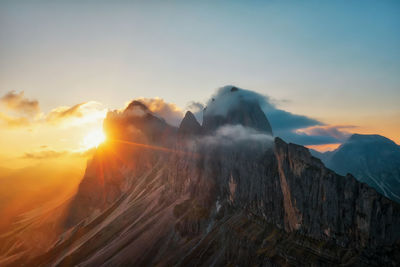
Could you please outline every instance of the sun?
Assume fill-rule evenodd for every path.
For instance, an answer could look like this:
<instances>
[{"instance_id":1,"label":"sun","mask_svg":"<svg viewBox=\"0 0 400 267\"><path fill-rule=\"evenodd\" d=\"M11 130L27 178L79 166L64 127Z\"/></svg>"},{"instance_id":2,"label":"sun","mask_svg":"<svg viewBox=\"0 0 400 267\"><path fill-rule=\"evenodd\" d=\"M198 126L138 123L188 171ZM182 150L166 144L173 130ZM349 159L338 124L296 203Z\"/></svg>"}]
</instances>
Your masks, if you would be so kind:
<instances>
[{"instance_id":1,"label":"sun","mask_svg":"<svg viewBox=\"0 0 400 267\"><path fill-rule=\"evenodd\" d=\"M102 130L98 129L90 132L83 138L82 142L82 146L86 149L97 147L106 140L105 134L104 134Z\"/></svg>"}]
</instances>

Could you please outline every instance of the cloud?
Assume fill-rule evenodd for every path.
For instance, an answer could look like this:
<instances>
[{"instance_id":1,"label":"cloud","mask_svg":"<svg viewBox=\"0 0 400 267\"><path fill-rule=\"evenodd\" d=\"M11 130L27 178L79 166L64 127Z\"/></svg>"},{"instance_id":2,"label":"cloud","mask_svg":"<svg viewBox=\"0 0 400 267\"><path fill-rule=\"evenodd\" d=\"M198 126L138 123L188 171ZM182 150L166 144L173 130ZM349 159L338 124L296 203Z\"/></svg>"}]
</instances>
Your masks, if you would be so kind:
<instances>
[{"instance_id":1,"label":"cloud","mask_svg":"<svg viewBox=\"0 0 400 267\"><path fill-rule=\"evenodd\" d=\"M181 109L176 105L172 103L165 102L163 99L159 98L138 98L134 100L141 102L153 113L153 114L164 119L167 123L174 126L178 126L180 123L184 115L182 109Z\"/></svg>"},{"instance_id":2,"label":"cloud","mask_svg":"<svg viewBox=\"0 0 400 267\"><path fill-rule=\"evenodd\" d=\"M0 98L0 102L5 108L7 112L0 112L0 123L9 128L28 127L46 125L61 125L68 126L81 125L87 123L91 123L102 119L105 117L107 110L100 103L93 101L84 102L71 106L61 106L53 109L47 114L40 113L40 106L38 100L30 100L24 97L24 92L17 93L13 91L10 91Z\"/></svg>"},{"instance_id":3,"label":"cloud","mask_svg":"<svg viewBox=\"0 0 400 267\"><path fill-rule=\"evenodd\" d=\"M35 152L27 152L20 158L24 159L32 159L36 160L49 159L55 159L65 157L87 157L92 155L95 151L95 149L94 148L86 151L78 152L65 150L59 151L48 149Z\"/></svg>"},{"instance_id":4,"label":"cloud","mask_svg":"<svg viewBox=\"0 0 400 267\"><path fill-rule=\"evenodd\" d=\"M183 110L173 103L169 103L160 98L136 98L130 102L124 109L120 110L115 110L107 112L107 117L112 118L118 118L120 119L134 117L142 117L148 113L153 115L163 120L169 124L175 126L179 125L183 118Z\"/></svg>"},{"instance_id":5,"label":"cloud","mask_svg":"<svg viewBox=\"0 0 400 267\"><path fill-rule=\"evenodd\" d=\"M289 131L307 127L319 125L323 125L323 123L317 120L303 115L299 115L295 114L279 109L270 108L266 109L265 107L261 106L261 107L266 114L275 132L285 131Z\"/></svg>"},{"instance_id":6,"label":"cloud","mask_svg":"<svg viewBox=\"0 0 400 267\"><path fill-rule=\"evenodd\" d=\"M185 110L191 111L194 115L197 121L201 124L203 120L203 111L205 106L202 103L194 101L190 101L192 102L189 102Z\"/></svg>"},{"instance_id":7,"label":"cloud","mask_svg":"<svg viewBox=\"0 0 400 267\"><path fill-rule=\"evenodd\" d=\"M52 121L58 121L58 120L70 117L82 117L83 115L83 113L81 111L81 107L87 103L79 103L81 104L77 104L71 107L61 106L63 107L58 107L54 109L48 114L47 119L47 120Z\"/></svg>"},{"instance_id":8,"label":"cloud","mask_svg":"<svg viewBox=\"0 0 400 267\"><path fill-rule=\"evenodd\" d=\"M300 132L284 131L286 132L281 132L277 134L275 134L288 142L304 145L314 145L329 144L338 143L337 139L333 137L328 135L324 136L320 135L311 135L304 133Z\"/></svg>"},{"instance_id":9,"label":"cloud","mask_svg":"<svg viewBox=\"0 0 400 267\"><path fill-rule=\"evenodd\" d=\"M27 159L43 159L54 158L58 158L66 155L69 152L63 151L45 150L38 152L28 152L23 155L22 158Z\"/></svg>"},{"instance_id":10,"label":"cloud","mask_svg":"<svg viewBox=\"0 0 400 267\"><path fill-rule=\"evenodd\" d=\"M275 135L280 137L287 141L303 145L311 145L330 144L342 142L352 133L344 130L352 128L351 126L328 126L319 120L302 115L296 114L277 108L275 103L280 102L260 93L232 86L226 86L218 89L212 97L208 100L205 109L202 103L193 101L189 103L185 109L190 111L195 115L197 120L202 124L203 115L218 115L222 116L226 115L229 110L240 105L243 100L258 103L266 115L270 123ZM162 98L139 98L134 100L136 100L148 107L151 112L159 117L165 119L167 123L175 126L179 125L183 117L183 111L174 104L165 102ZM137 112L145 112L139 109L133 114L137 116ZM235 134L241 135L237 128ZM219 136L223 136L223 132L219 132Z\"/></svg>"},{"instance_id":11,"label":"cloud","mask_svg":"<svg viewBox=\"0 0 400 267\"><path fill-rule=\"evenodd\" d=\"M300 132L297 130L311 127L324 126L324 123L316 119L301 115L296 114L277 108L275 104L278 101L274 101L269 97L250 90L243 89L229 85L219 88L213 96L209 99L204 113L207 115L218 115L222 116L226 115L229 110L241 104L241 101L253 102L259 105L266 115L270 123L275 136L278 136L289 142L297 143L302 145L328 143L337 142L336 138L332 136L327 132L323 135L314 135L307 132Z\"/></svg>"},{"instance_id":12,"label":"cloud","mask_svg":"<svg viewBox=\"0 0 400 267\"><path fill-rule=\"evenodd\" d=\"M189 110L194 113L194 112L203 111L204 107L204 105L202 103L194 101L190 101L192 102L189 102L186 109Z\"/></svg>"},{"instance_id":13,"label":"cloud","mask_svg":"<svg viewBox=\"0 0 400 267\"><path fill-rule=\"evenodd\" d=\"M245 127L241 125L224 125L217 129L217 131L212 135L207 136L199 138L198 141L203 144L212 145L231 145L243 142L253 141L256 142L268 143L273 141L273 137L270 135L256 131L255 129Z\"/></svg>"},{"instance_id":14,"label":"cloud","mask_svg":"<svg viewBox=\"0 0 400 267\"><path fill-rule=\"evenodd\" d=\"M261 109L263 110L271 124L274 131L287 130L291 130L318 125L323 125L323 123L315 119L306 116L294 114L277 108L273 102L268 96L260 94L256 92L232 86L224 86L226 87L219 88L207 103L207 107L204 114L220 115L222 116L226 115L229 110L239 105L243 101L253 102L260 105Z\"/></svg>"},{"instance_id":15,"label":"cloud","mask_svg":"<svg viewBox=\"0 0 400 267\"><path fill-rule=\"evenodd\" d=\"M14 91L10 91L0 98L0 103L4 105L9 109L14 111L19 114L23 114L31 116L37 115L40 111L39 102L36 100L30 100L24 97L24 92L17 93Z\"/></svg>"},{"instance_id":16,"label":"cloud","mask_svg":"<svg viewBox=\"0 0 400 267\"><path fill-rule=\"evenodd\" d=\"M93 101L88 101L90 102L85 102L77 104L71 107L65 106L58 107L50 111L45 117L45 121L51 124L56 124L77 125L86 123L100 119L103 119L105 116L107 111L100 103Z\"/></svg>"},{"instance_id":17,"label":"cloud","mask_svg":"<svg viewBox=\"0 0 400 267\"><path fill-rule=\"evenodd\" d=\"M298 129L294 131L280 131L277 135L290 142L305 145L316 145L333 144L342 143L348 139L352 134L352 133L346 130L356 128L356 126L348 125L342 125L336 126L326 125L324 126L313 126L306 128Z\"/></svg>"},{"instance_id":18,"label":"cloud","mask_svg":"<svg viewBox=\"0 0 400 267\"><path fill-rule=\"evenodd\" d=\"M0 120L1 124L6 126L10 128L15 128L28 126L31 124L29 118L25 117L12 117L0 112Z\"/></svg>"},{"instance_id":19,"label":"cloud","mask_svg":"<svg viewBox=\"0 0 400 267\"><path fill-rule=\"evenodd\" d=\"M191 102L187 105L186 110L190 110L195 115L197 120L202 123L203 114L226 115L230 108L240 105L241 100L251 101L260 105L267 117L272 127L274 135L282 138L286 141L304 145L315 145L339 143L344 141L351 134L349 130L354 126L334 126L326 125L322 122L318 120L307 116L296 114L277 108L276 104L278 100L273 100L269 97L250 90L242 89L232 86L226 86L218 89L214 95L208 100L206 110L201 102ZM0 98L0 102L8 109L17 114L0 113L0 122L10 128L33 126L46 124L52 125L75 126L90 123L97 122L105 118L107 111L102 104L92 101L84 102L71 106L61 106L53 109L47 114L39 114L40 109L38 101L25 98L23 92L19 93L12 91ZM172 126L179 126L184 114L183 110L173 103L169 103L160 98L139 98L134 100L144 104L149 109L145 111L139 108L129 109L130 115L139 116L149 111L153 114L163 119ZM124 112L120 111L111 112L110 115L127 115L126 110Z\"/></svg>"},{"instance_id":20,"label":"cloud","mask_svg":"<svg viewBox=\"0 0 400 267\"><path fill-rule=\"evenodd\" d=\"M336 139L337 141L341 141L342 142L348 139L352 134L353 133L348 132L347 129L353 129L358 127L351 125L334 125L332 126L318 126L301 129L296 132L300 133L304 133L308 135L315 136L329 136Z\"/></svg>"}]
</instances>

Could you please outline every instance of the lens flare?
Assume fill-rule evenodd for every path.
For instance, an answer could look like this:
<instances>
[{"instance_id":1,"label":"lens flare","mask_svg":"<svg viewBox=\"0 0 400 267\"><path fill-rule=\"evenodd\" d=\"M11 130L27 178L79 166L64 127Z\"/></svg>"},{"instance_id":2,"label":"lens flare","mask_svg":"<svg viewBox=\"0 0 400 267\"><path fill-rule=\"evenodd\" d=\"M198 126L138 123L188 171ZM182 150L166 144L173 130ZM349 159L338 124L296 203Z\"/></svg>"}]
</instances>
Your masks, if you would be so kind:
<instances>
[{"instance_id":1,"label":"lens flare","mask_svg":"<svg viewBox=\"0 0 400 267\"><path fill-rule=\"evenodd\" d=\"M101 129L97 129L90 132L86 135L82 141L82 145L84 149L88 149L92 148L97 147L102 143L104 142L106 138L104 133Z\"/></svg>"}]
</instances>

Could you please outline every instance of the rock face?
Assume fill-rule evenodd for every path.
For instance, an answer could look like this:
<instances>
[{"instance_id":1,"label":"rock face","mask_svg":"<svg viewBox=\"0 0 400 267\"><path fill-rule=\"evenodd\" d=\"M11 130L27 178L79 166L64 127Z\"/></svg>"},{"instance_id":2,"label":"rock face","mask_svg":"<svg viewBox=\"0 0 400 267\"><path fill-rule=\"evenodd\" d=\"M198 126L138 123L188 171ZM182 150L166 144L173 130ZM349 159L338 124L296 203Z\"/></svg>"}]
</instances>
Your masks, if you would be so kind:
<instances>
[{"instance_id":1,"label":"rock face","mask_svg":"<svg viewBox=\"0 0 400 267\"><path fill-rule=\"evenodd\" d=\"M367 185L359 182L352 175L341 176L328 169L304 147L286 143L278 137L273 141L250 138L233 139L229 142L218 143L208 142L208 132L222 123L214 118L205 118L202 128L203 135L182 139L178 133L196 133L199 129L191 114L187 114L178 131L151 115L140 104L135 104L139 109L125 110L123 114L108 115L105 125L114 129L113 136L121 139L113 145L101 147L88 165L86 174L71 206L66 228L70 228L48 252L29 261L29 266L153 266L228 266L278 266L282 265L307 266L345 265L374 266L396 266L400 261L400 205L386 198ZM222 124L240 124L263 131L270 128L263 116L257 115L259 107L245 106L245 116L233 111L227 115ZM156 127L157 131L149 135L148 131Z\"/></svg>"},{"instance_id":2,"label":"rock face","mask_svg":"<svg viewBox=\"0 0 400 267\"><path fill-rule=\"evenodd\" d=\"M321 158L327 167L342 175L349 173L353 174L359 181L366 183L382 194L391 199L400 203L400 147L392 141L382 136L376 135L366 135L354 134L342 145L335 151L322 154L316 156Z\"/></svg>"},{"instance_id":3,"label":"rock face","mask_svg":"<svg viewBox=\"0 0 400 267\"><path fill-rule=\"evenodd\" d=\"M400 262L400 205L384 196L368 185L358 181L351 175L342 176L327 168L304 147L286 143L280 138L271 139L272 129L258 103L237 96L241 89L230 87L223 92L227 99L217 99L206 108L202 126L197 122L192 113L187 113L179 128L172 127L155 115L142 102L134 101L123 111L110 111L103 124L109 140L99 147L90 161L76 195L70 201L63 203L62 209L46 210L40 219L31 218L33 238L52 230L52 236L60 236L44 254L33 256L25 254L17 240L2 236L1 252L7 256L7 261L0 261L0 266L248 266L398 266ZM369 166L369 172L373 171L374 158L362 158L358 152L349 157ZM370 148L363 140L362 145L381 157L398 155ZM358 135L349 145L361 143ZM26 228L15 230L14 236ZM392 148L392 143L385 141L388 148ZM339 158L345 155L335 154Z\"/></svg>"},{"instance_id":4,"label":"rock face","mask_svg":"<svg viewBox=\"0 0 400 267\"><path fill-rule=\"evenodd\" d=\"M193 113L189 111L187 111L179 127L178 132L179 135L184 136L197 135L201 134L202 128L201 126L196 119Z\"/></svg>"},{"instance_id":5,"label":"rock face","mask_svg":"<svg viewBox=\"0 0 400 267\"><path fill-rule=\"evenodd\" d=\"M70 205L70 213L66 221L66 228L71 227L77 224L83 219L89 220L106 209L121 197L125 193L131 189L131 176L142 176L156 163L152 151L164 151L161 153L166 153L170 150L161 146L171 146L176 140L177 129L169 125L163 120L152 114L145 105L138 101L132 101L122 113L114 112L110 112L104 122L104 127L108 134L109 144L105 145L99 147L88 164L77 194Z\"/></svg>"}]
</instances>

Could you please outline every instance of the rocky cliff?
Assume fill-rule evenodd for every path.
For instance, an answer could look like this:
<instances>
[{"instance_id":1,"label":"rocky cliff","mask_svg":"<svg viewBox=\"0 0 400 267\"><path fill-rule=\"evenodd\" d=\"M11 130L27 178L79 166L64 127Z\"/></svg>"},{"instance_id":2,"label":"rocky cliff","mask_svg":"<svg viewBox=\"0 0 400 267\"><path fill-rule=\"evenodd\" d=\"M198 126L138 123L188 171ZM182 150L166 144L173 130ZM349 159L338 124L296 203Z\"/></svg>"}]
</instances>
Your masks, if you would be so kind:
<instances>
[{"instance_id":1,"label":"rocky cliff","mask_svg":"<svg viewBox=\"0 0 400 267\"><path fill-rule=\"evenodd\" d=\"M153 266L206 266L247 265L270 266L382 265L395 266L400 262L400 205L386 198L367 185L359 182L352 175L342 176L328 169L304 147L286 143L279 138L272 139L269 125L260 126L265 120L256 115L259 107L246 108L247 115L238 115L242 109L231 109L221 121L205 119L200 129L189 114L179 130L172 128L145 111L146 109L136 104L141 112L124 110L129 119L119 114L109 115L105 124L114 129L113 136L118 136L118 141L100 148L91 162L76 196L70 207L70 215L66 225L69 229L47 253L33 259L30 264L37 266L55 265L60 266ZM183 129L192 131L190 137L182 138ZM148 130L157 128L148 138Z\"/></svg>"}]
</instances>

